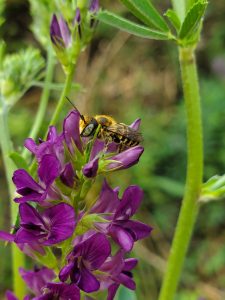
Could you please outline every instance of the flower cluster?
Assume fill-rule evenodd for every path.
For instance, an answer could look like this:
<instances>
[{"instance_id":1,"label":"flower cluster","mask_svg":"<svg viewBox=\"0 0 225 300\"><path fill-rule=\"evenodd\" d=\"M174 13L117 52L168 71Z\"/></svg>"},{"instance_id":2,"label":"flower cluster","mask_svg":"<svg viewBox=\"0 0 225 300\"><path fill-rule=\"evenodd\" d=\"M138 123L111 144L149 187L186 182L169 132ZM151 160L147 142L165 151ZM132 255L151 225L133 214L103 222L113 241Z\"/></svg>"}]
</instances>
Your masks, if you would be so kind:
<instances>
[{"instance_id":1,"label":"flower cluster","mask_svg":"<svg viewBox=\"0 0 225 300\"><path fill-rule=\"evenodd\" d=\"M26 169L19 169L14 172L13 179L18 196L14 200L19 206L19 212L20 222L12 234L0 232L0 239L16 243L20 249L44 267L29 271L20 268L20 273L33 296L29 294L24 298L37 300L52 299L77 300L83 295L87 295L105 290L108 292L107 300L113 299L120 284L130 289L135 289L135 283L131 272L138 262L135 258L126 258L135 242L149 235L151 228L141 222L131 219L140 205L144 192L137 186L133 185L126 188L120 200L118 188L111 188L105 178L98 198L90 201L90 197L86 197L98 174L106 174L113 171L127 168L137 163L143 151L143 146L136 146L117 153L118 144L113 143L106 146L103 141L95 138L89 139L80 137L80 113L73 109L64 120L62 133L58 134L55 127L50 127L46 141L40 140L37 145L34 140L28 138L25 142L25 146L34 155L37 162L37 177L33 178ZM13 293L8 291L7 296L9 300L16 299ZM136 120L131 126L137 129L141 120Z\"/></svg>"},{"instance_id":2,"label":"flower cluster","mask_svg":"<svg viewBox=\"0 0 225 300\"><path fill-rule=\"evenodd\" d=\"M77 57L80 52L89 42L93 34L94 26L96 22L94 17L99 9L99 0L93 0L91 1L86 1L90 4L86 7L81 7L77 6L72 16L67 14L58 16L58 18L54 13L51 23L50 30L50 34L51 40L57 56L64 68L65 72L67 72L70 64L75 64Z\"/></svg>"}]
</instances>

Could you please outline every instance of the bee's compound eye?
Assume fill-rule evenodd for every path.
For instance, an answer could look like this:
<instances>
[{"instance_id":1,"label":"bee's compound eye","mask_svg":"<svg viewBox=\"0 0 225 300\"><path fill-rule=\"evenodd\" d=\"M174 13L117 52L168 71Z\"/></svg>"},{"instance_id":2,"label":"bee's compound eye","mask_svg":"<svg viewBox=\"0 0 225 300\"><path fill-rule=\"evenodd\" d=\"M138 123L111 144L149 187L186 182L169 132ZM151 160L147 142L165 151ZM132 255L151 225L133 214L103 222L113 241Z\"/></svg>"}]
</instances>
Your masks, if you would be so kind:
<instances>
[{"instance_id":1,"label":"bee's compound eye","mask_svg":"<svg viewBox=\"0 0 225 300\"><path fill-rule=\"evenodd\" d=\"M83 130L81 134L81 136L86 137L90 136L92 134L94 127L95 127L93 123L91 123L87 125Z\"/></svg>"}]
</instances>

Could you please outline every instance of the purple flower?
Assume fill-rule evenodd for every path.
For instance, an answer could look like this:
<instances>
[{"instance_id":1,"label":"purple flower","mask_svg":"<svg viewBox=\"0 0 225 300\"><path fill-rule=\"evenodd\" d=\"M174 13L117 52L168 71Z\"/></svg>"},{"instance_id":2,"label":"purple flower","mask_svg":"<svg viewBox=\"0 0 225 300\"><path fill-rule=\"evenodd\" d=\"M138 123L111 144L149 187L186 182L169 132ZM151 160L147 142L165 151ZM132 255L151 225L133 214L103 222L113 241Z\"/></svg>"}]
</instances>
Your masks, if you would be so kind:
<instances>
[{"instance_id":1,"label":"purple flower","mask_svg":"<svg viewBox=\"0 0 225 300\"><path fill-rule=\"evenodd\" d=\"M44 295L33 298L33 300L54 300L52 299L58 300L56 299L63 300L80 300L80 291L78 287L74 284L58 283L48 283L46 286L45 290L44 288Z\"/></svg>"},{"instance_id":2,"label":"purple flower","mask_svg":"<svg viewBox=\"0 0 225 300\"><path fill-rule=\"evenodd\" d=\"M112 257L109 257L101 267L100 270L104 274L101 279L101 288L106 289L104 288L108 288L108 295L107 300L113 300L117 290L118 289L120 284L121 284L128 288L128 289L135 290L136 286L136 285L132 277L133 277L131 271L137 264L138 260L134 258L123 259L123 255L124 255L123 251L118 251L116 255Z\"/></svg>"},{"instance_id":3,"label":"purple flower","mask_svg":"<svg viewBox=\"0 0 225 300\"><path fill-rule=\"evenodd\" d=\"M59 161L53 154L47 154L43 156L38 169L38 173L40 180L40 185L23 169L19 169L15 171L12 179L17 189L18 194L23 196L19 198L14 198L15 202L22 203L29 201L38 202L43 205L45 198L56 199L60 199L60 195L57 191L53 189L52 185L55 179L60 175L60 171L61 167Z\"/></svg>"},{"instance_id":4,"label":"purple flower","mask_svg":"<svg viewBox=\"0 0 225 300\"><path fill-rule=\"evenodd\" d=\"M64 138L69 149L71 153L74 153L74 145L76 145L76 146L81 153L83 152L83 148L82 143L80 136L80 130L79 126L80 122L80 115L78 111L74 110L69 113L69 114L64 120L63 126L63 130Z\"/></svg>"},{"instance_id":5,"label":"purple flower","mask_svg":"<svg viewBox=\"0 0 225 300\"><path fill-rule=\"evenodd\" d=\"M61 242L65 240L71 236L75 228L75 215L73 207L67 204L63 203L58 204L50 208L46 209L43 213L39 213L35 208L30 205L26 203L22 203L19 207L20 220L20 228L16 233L15 242L19 244L20 243L26 243L30 244L35 243L40 243L41 245L50 246Z\"/></svg>"},{"instance_id":6,"label":"purple flower","mask_svg":"<svg viewBox=\"0 0 225 300\"><path fill-rule=\"evenodd\" d=\"M106 170L120 170L128 168L138 163L139 159L142 154L144 150L145 149L141 146L136 146L131 148L130 148L108 159L109 163L106 168L108 169ZM110 162L110 161L114 161L112 162Z\"/></svg>"},{"instance_id":7,"label":"purple flower","mask_svg":"<svg viewBox=\"0 0 225 300\"><path fill-rule=\"evenodd\" d=\"M73 167L71 163L70 162L66 164L62 172L61 173L60 178L63 183L68 186L72 188L74 184L74 182L76 175L73 169Z\"/></svg>"},{"instance_id":8,"label":"purple flower","mask_svg":"<svg viewBox=\"0 0 225 300\"><path fill-rule=\"evenodd\" d=\"M120 201L118 197L118 190L116 189L111 189L106 180L104 180L100 194L98 199L92 208L90 212L93 213L97 213L101 214L106 213L111 213L111 214L115 213L115 212L117 208L120 203ZM107 217L110 219L112 219L112 215Z\"/></svg>"},{"instance_id":9,"label":"purple flower","mask_svg":"<svg viewBox=\"0 0 225 300\"><path fill-rule=\"evenodd\" d=\"M66 48L67 46L68 48L71 43L71 37L68 25L61 15L59 21L54 13L51 23L50 28L50 36L53 43L55 45L58 47Z\"/></svg>"},{"instance_id":10,"label":"purple flower","mask_svg":"<svg viewBox=\"0 0 225 300\"><path fill-rule=\"evenodd\" d=\"M64 153L63 136L62 134L58 135L55 127L50 125L46 141L41 141L41 143L37 145L34 141L34 140L30 138L26 139L24 145L31 153L35 155L38 162L39 163L40 163L44 155L49 154L55 155L55 156L59 161L62 166L63 166L64 162Z\"/></svg>"},{"instance_id":11,"label":"purple flower","mask_svg":"<svg viewBox=\"0 0 225 300\"><path fill-rule=\"evenodd\" d=\"M150 234L152 228L145 224L139 221L129 220L135 213L139 206L143 196L143 191L137 186L131 186L126 189L124 193L121 201L115 212L112 222L108 229L108 233L114 240L118 244L119 244L124 251L128 252L132 249L134 242L140 239L144 238Z\"/></svg>"},{"instance_id":12,"label":"purple flower","mask_svg":"<svg viewBox=\"0 0 225 300\"><path fill-rule=\"evenodd\" d=\"M99 269L109 255L111 251L110 244L105 235L101 233L97 233L92 235L85 240L76 244L73 250L68 256L68 264L62 268L59 274L60 280L64 282L70 277L71 281L72 282L77 284L79 288L88 293L93 292L98 290L100 286L100 283L97 279L92 273L92 272Z\"/></svg>"},{"instance_id":13,"label":"purple flower","mask_svg":"<svg viewBox=\"0 0 225 300\"><path fill-rule=\"evenodd\" d=\"M41 267L43 268L35 268L34 271L28 271L22 268L19 269L19 272L21 276L26 283L30 290L37 296L42 294L42 288L46 286L47 283L52 281L56 276L53 270L49 269L45 267Z\"/></svg>"}]
</instances>

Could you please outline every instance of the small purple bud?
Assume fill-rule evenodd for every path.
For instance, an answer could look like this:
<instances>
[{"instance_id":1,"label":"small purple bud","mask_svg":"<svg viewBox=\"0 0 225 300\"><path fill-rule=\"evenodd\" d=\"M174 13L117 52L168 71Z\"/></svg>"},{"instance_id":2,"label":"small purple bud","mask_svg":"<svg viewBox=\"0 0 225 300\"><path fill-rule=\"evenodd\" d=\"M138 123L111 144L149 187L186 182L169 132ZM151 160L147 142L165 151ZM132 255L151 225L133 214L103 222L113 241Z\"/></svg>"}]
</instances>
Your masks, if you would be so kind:
<instances>
[{"instance_id":1,"label":"small purple bud","mask_svg":"<svg viewBox=\"0 0 225 300\"><path fill-rule=\"evenodd\" d=\"M61 15L59 21L58 20L55 14L54 14L51 22L50 29L50 36L52 41L54 45L63 47L64 48L69 46L71 42L71 37L68 26L66 22Z\"/></svg>"},{"instance_id":2,"label":"small purple bud","mask_svg":"<svg viewBox=\"0 0 225 300\"><path fill-rule=\"evenodd\" d=\"M91 0L90 7L89 6L89 11L92 13L96 13L99 9L99 0Z\"/></svg>"},{"instance_id":3,"label":"small purple bud","mask_svg":"<svg viewBox=\"0 0 225 300\"><path fill-rule=\"evenodd\" d=\"M85 165L82 170L84 175L88 178L92 178L96 176L97 174L98 168L98 164L99 158L96 157Z\"/></svg>"},{"instance_id":4,"label":"small purple bud","mask_svg":"<svg viewBox=\"0 0 225 300\"><path fill-rule=\"evenodd\" d=\"M74 20L74 24L80 24L81 20L81 18L80 9L78 8L76 8L76 11Z\"/></svg>"}]
</instances>

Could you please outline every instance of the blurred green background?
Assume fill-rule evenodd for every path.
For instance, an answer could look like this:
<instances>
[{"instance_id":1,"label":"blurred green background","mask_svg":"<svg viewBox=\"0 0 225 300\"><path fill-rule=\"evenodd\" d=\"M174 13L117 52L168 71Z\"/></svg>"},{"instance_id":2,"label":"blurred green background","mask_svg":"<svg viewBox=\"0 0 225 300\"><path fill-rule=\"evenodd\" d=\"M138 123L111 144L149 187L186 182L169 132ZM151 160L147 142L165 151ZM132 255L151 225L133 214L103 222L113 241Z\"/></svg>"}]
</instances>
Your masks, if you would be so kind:
<instances>
[{"instance_id":1,"label":"blurred green background","mask_svg":"<svg viewBox=\"0 0 225 300\"><path fill-rule=\"evenodd\" d=\"M182 198L186 169L186 149L185 116L176 46L170 43L139 39L113 29L100 23L90 46L81 55L74 80L82 86L79 92L73 91L70 97L83 114L110 114L118 121L129 124L139 116L142 120L141 130L143 134L145 151L139 164L130 169L110 175L109 180L113 186L120 185L122 191L130 184L139 184L144 190L145 196L138 218L153 226L154 230L149 238L137 244L132 254L139 258L140 262L134 274L137 284L136 296L120 290L120 299L156 300L158 294ZM201 91L203 114L205 162L204 180L216 174L221 175L225 173L225 25L224 21L225 11L225 1L215 0L210 3L208 8L201 40L197 54ZM221 201L202 206L197 222L194 236L189 249L177 297L178 300L195 300L201 297L207 300L225 300L225 203ZM8 53L15 52L29 44L39 48L45 58L45 53L34 37L30 29L32 18L30 14L28 1L9 0L4 13L6 20L1 29L0 36L6 41ZM16 149L20 150L33 122L41 92L41 88L31 88L13 109L10 115L10 128ZM0 228L5 230L10 227L8 197L2 160L0 160ZM0 244L0 295L11 287L10 258L9 248ZM51 95L51 99L40 136L42 137L60 93L53 91ZM125 8L117 1L101 1L102 6L129 17ZM55 82L63 82L64 76L60 66L56 66L54 77ZM169 1L153 1L163 13L169 6ZM71 108L68 103L60 115L62 120Z\"/></svg>"}]
</instances>

